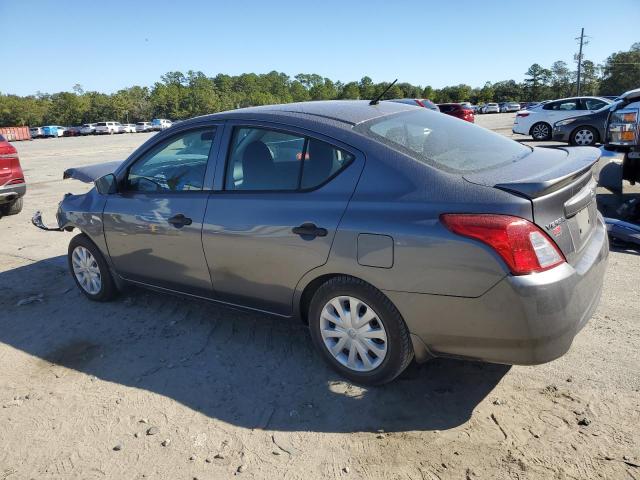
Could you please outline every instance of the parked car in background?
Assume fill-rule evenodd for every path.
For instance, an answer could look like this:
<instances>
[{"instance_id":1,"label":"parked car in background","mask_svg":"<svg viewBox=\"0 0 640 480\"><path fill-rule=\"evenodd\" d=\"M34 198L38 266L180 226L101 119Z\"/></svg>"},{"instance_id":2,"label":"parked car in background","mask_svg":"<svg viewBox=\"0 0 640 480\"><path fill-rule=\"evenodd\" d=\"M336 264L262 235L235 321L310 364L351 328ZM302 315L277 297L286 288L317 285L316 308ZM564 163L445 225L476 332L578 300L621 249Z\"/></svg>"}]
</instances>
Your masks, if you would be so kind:
<instances>
[{"instance_id":1,"label":"parked car in background","mask_svg":"<svg viewBox=\"0 0 640 480\"><path fill-rule=\"evenodd\" d=\"M121 133L120 128L121 124L119 122L109 121L107 122L97 122L95 129L95 134L112 134Z\"/></svg>"},{"instance_id":2,"label":"parked car in background","mask_svg":"<svg viewBox=\"0 0 640 480\"><path fill-rule=\"evenodd\" d=\"M505 102L501 108L501 112L506 113L516 112L520 110L521 110L520 103L518 102Z\"/></svg>"},{"instance_id":3,"label":"parked car in background","mask_svg":"<svg viewBox=\"0 0 640 480\"><path fill-rule=\"evenodd\" d=\"M170 120L166 119L153 119L151 123L152 125L152 130L157 131L165 130L166 129L171 127L172 126L172 122Z\"/></svg>"},{"instance_id":4,"label":"parked car in background","mask_svg":"<svg viewBox=\"0 0 640 480\"><path fill-rule=\"evenodd\" d=\"M595 206L593 168L600 156L598 149L534 149L474 125L432 111L391 102L347 101L320 101L242 109L192 119L155 136L121 163L67 169L65 177L96 181L89 193L65 196L58 208L56 230L81 230L68 244L69 271L79 290L91 301L108 301L131 283L304 321L321 357L342 375L359 384L380 384L393 380L416 358L419 362L440 354L508 364L540 364L563 356L597 307L607 264L608 246L605 225ZM33 224L46 229L37 213Z\"/></svg>"},{"instance_id":5,"label":"parked car in background","mask_svg":"<svg viewBox=\"0 0 640 480\"><path fill-rule=\"evenodd\" d=\"M150 131L152 130L152 126L151 122L137 122L135 125L135 129L137 133Z\"/></svg>"},{"instance_id":6,"label":"parked car in background","mask_svg":"<svg viewBox=\"0 0 640 480\"><path fill-rule=\"evenodd\" d=\"M52 125L48 125L50 126L46 126L42 127L43 135L41 135L45 138L47 138L56 137L54 138L62 137L66 128L62 126Z\"/></svg>"},{"instance_id":7,"label":"parked car in background","mask_svg":"<svg viewBox=\"0 0 640 480\"><path fill-rule=\"evenodd\" d=\"M124 124L120 125L119 129L119 133L135 133L136 131L136 126L135 124L127 123L129 124Z\"/></svg>"},{"instance_id":8,"label":"parked car in background","mask_svg":"<svg viewBox=\"0 0 640 480\"><path fill-rule=\"evenodd\" d=\"M483 108L483 113L487 114L490 113L500 113L500 108L498 103L487 103Z\"/></svg>"},{"instance_id":9,"label":"parked car in background","mask_svg":"<svg viewBox=\"0 0 640 480\"><path fill-rule=\"evenodd\" d=\"M527 102L520 108L523 110L525 110L536 106L540 104L539 102Z\"/></svg>"},{"instance_id":10,"label":"parked car in background","mask_svg":"<svg viewBox=\"0 0 640 480\"><path fill-rule=\"evenodd\" d=\"M572 117L592 113L612 103L612 101L601 97L590 97L575 97L543 102L538 105L517 113L514 122L512 129L513 133L529 135L535 140L551 140L553 126L557 122Z\"/></svg>"},{"instance_id":11,"label":"parked car in background","mask_svg":"<svg viewBox=\"0 0 640 480\"><path fill-rule=\"evenodd\" d=\"M0 216L13 215L20 213L23 206L23 198L26 192L26 184L16 148L0 134Z\"/></svg>"},{"instance_id":12,"label":"parked car in background","mask_svg":"<svg viewBox=\"0 0 640 480\"><path fill-rule=\"evenodd\" d=\"M97 123L86 123L88 124L83 124L80 130L81 135L85 136L87 135L91 135L95 134L96 127Z\"/></svg>"},{"instance_id":13,"label":"parked car in background","mask_svg":"<svg viewBox=\"0 0 640 480\"><path fill-rule=\"evenodd\" d=\"M63 133L64 138L65 137L80 136L81 134L81 128L83 127L77 126L73 126L71 127L67 127Z\"/></svg>"},{"instance_id":14,"label":"parked car in background","mask_svg":"<svg viewBox=\"0 0 640 480\"><path fill-rule=\"evenodd\" d=\"M463 105L459 103L442 103L444 104L437 104L441 112L469 122L474 123L475 117L472 109Z\"/></svg>"},{"instance_id":15,"label":"parked car in background","mask_svg":"<svg viewBox=\"0 0 640 480\"><path fill-rule=\"evenodd\" d=\"M565 142L575 146L591 146L603 142L606 137L606 122L612 105L606 105L596 112L569 118L559 121L554 124L552 137L554 141Z\"/></svg>"},{"instance_id":16,"label":"parked car in background","mask_svg":"<svg viewBox=\"0 0 640 480\"><path fill-rule=\"evenodd\" d=\"M418 106L430 109L430 110L439 111L438 106L429 99L421 99L406 98L402 99L396 99L384 100L387 101L401 103Z\"/></svg>"},{"instance_id":17,"label":"parked car in background","mask_svg":"<svg viewBox=\"0 0 640 480\"><path fill-rule=\"evenodd\" d=\"M39 138L43 137L43 127L32 127L28 130L30 131L31 138L36 139L34 138Z\"/></svg>"}]
</instances>

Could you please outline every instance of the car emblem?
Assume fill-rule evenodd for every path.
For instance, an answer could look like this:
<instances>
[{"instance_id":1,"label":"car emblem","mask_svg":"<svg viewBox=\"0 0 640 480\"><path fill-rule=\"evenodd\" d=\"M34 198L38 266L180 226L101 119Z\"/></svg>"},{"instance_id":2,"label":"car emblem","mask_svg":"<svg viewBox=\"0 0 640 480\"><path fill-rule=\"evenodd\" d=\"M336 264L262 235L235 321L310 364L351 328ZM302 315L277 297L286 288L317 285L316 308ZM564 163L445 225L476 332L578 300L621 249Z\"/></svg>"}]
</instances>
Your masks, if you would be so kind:
<instances>
[{"instance_id":1,"label":"car emblem","mask_svg":"<svg viewBox=\"0 0 640 480\"><path fill-rule=\"evenodd\" d=\"M545 229L552 232L554 235L558 235L562 232L561 231L561 224L567 221L565 217L561 217L545 225ZM556 230L560 226L560 230L556 231Z\"/></svg>"}]
</instances>

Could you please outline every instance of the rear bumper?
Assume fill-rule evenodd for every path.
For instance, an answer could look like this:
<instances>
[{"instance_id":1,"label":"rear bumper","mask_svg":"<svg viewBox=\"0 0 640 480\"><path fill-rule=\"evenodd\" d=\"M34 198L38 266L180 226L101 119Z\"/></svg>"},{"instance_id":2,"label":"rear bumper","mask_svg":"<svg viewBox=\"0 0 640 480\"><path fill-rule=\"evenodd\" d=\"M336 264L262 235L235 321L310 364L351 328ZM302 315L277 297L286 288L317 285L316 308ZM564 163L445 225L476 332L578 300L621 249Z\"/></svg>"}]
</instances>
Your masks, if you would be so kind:
<instances>
[{"instance_id":1,"label":"rear bumper","mask_svg":"<svg viewBox=\"0 0 640 480\"><path fill-rule=\"evenodd\" d=\"M427 358L429 354L437 356L455 356L497 363L531 365L548 362L561 356L568 351L574 338L587 322L597 307L601 293L609 249L604 221L598 216L598 224L576 265L564 264L546 272L523 276L506 276L481 297L469 298L386 291L387 295L401 312L412 334L424 342L426 352L416 352L417 358Z\"/></svg>"},{"instance_id":2,"label":"rear bumper","mask_svg":"<svg viewBox=\"0 0 640 480\"><path fill-rule=\"evenodd\" d=\"M512 133L519 134L527 135L529 134L529 130L526 128L517 124L514 124L512 128Z\"/></svg>"},{"instance_id":3,"label":"rear bumper","mask_svg":"<svg viewBox=\"0 0 640 480\"><path fill-rule=\"evenodd\" d=\"M0 186L0 204L8 203L13 201L19 198L24 196L26 192L26 183L17 184L4 186Z\"/></svg>"}]
</instances>

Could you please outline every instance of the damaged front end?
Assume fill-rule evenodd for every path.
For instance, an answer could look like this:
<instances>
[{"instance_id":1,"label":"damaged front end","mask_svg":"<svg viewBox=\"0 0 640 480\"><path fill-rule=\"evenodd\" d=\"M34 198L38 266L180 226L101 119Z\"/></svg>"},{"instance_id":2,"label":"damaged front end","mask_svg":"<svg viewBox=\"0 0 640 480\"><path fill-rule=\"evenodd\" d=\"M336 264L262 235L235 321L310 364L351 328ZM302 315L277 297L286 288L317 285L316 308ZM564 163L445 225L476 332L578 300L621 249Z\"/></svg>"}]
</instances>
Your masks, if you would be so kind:
<instances>
[{"instance_id":1,"label":"damaged front end","mask_svg":"<svg viewBox=\"0 0 640 480\"><path fill-rule=\"evenodd\" d=\"M49 227L44 222L40 211L35 212L31 221L33 225L42 230L49 231L70 231L77 227L89 236L102 235L102 213L106 199L105 194L111 192L115 186L115 177L113 173L122 162L109 162L83 167L71 168L64 171L63 179L75 179L85 183L94 183L95 187L86 193L77 195L69 193L65 194L64 199L59 203L58 210L56 214L57 226Z\"/></svg>"}]
</instances>

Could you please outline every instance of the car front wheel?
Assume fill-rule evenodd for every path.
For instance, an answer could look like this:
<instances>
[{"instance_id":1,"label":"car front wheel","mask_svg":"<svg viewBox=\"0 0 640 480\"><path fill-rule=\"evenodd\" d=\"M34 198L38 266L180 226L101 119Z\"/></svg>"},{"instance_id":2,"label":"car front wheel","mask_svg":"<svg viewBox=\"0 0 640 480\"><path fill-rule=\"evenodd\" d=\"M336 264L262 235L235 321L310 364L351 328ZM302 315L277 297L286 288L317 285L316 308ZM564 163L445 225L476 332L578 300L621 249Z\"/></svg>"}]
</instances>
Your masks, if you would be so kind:
<instances>
[{"instance_id":1,"label":"car front wheel","mask_svg":"<svg viewBox=\"0 0 640 480\"><path fill-rule=\"evenodd\" d=\"M70 270L77 285L84 294L90 299L96 301L108 301L116 296L117 290L110 271L105 259L99 250L87 236L83 234L79 234L72 239L69 245L68 252L68 262Z\"/></svg>"},{"instance_id":2,"label":"car front wheel","mask_svg":"<svg viewBox=\"0 0 640 480\"><path fill-rule=\"evenodd\" d=\"M582 146L592 146L596 144L597 140L597 132L593 128L586 126L577 128L571 135L570 140L571 145Z\"/></svg>"},{"instance_id":3,"label":"car front wheel","mask_svg":"<svg viewBox=\"0 0 640 480\"><path fill-rule=\"evenodd\" d=\"M318 289L311 300L309 311L309 324L313 343L327 363L341 375L359 384L378 385L386 383L397 377L409 365L414 355L408 330L399 312L384 294L362 280L346 276L340 276L329 280Z\"/></svg>"},{"instance_id":4,"label":"car front wheel","mask_svg":"<svg viewBox=\"0 0 640 480\"><path fill-rule=\"evenodd\" d=\"M538 140L542 141L551 139L551 128L549 124L542 122L538 122L532 126L531 131L531 135L534 140Z\"/></svg>"}]
</instances>

